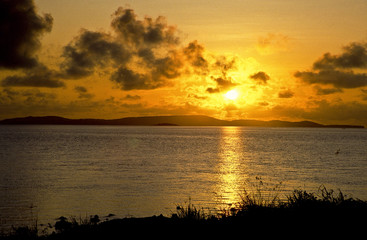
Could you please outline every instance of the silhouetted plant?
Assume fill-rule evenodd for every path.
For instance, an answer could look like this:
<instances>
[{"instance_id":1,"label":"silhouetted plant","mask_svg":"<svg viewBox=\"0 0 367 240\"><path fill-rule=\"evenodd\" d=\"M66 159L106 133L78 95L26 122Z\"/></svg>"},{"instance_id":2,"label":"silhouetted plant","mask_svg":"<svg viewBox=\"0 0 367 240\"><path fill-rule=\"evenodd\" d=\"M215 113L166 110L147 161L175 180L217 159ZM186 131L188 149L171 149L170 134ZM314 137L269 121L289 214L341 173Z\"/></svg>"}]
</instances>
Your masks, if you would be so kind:
<instances>
[{"instance_id":1,"label":"silhouetted plant","mask_svg":"<svg viewBox=\"0 0 367 240\"><path fill-rule=\"evenodd\" d=\"M72 223L68 221L66 217L65 217L62 216L57 219L60 220L55 223L55 230L58 232L63 232L67 231L71 229L73 225Z\"/></svg>"},{"instance_id":2,"label":"silhouetted plant","mask_svg":"<svg viewBox=\"0 0 367 240\"><path fill-rule=\"evenodd\" d=\"M261 177L256 177L256 183L251 182L247 182L245 187L243 191L240 195L240 201L225 214L233 216L237 215L241 215L244 213L256 208L272 208L277 207L281 204L280 195L282 191L282 183L277 184L273 186L263 181Z\"/></svg>"},{"instance_id":3,"label":"silhouetted plant","mask_svg":"<svg viewBox=\"0 0 367 240\"><path fill-rule=\"evenodd\" d=\"M296 189L287 197L288 200L286 204L284 204L288 207L295 208L301 208L313 206L318 202L318 200L314 193L309 193L304 190Z\"/></svg>"},{"instance_id":4,"label":"silhouetted plant","mask_svg":"<svg viewBox=\"0 0 367 240\"><path fill-rule=\"evenodd\" d=\"M203 220L207 219L210 214L206 214L204 209L203 208L199 209L194 206L191 202L191 198L189 198L189 200L188 204L184 205L180 204L176 206L176 210L177 214L175 216L181 219L192 220Z\"/></svg>"}]
</instances>

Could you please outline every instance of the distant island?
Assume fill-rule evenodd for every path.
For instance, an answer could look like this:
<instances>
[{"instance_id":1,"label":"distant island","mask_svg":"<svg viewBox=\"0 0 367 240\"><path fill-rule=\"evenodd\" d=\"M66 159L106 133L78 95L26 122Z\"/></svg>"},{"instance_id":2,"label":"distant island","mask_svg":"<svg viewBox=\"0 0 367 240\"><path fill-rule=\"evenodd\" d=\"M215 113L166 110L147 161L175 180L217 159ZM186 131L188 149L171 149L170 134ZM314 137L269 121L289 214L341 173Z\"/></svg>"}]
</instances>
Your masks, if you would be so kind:
<instances>
[{"instance_id":1,"label":"distant island","mask_svg":"<svg viewBox=\"0 0 367 240\"><path fill-rule=\"evenodd\" d=\"M32 117L16 118L1 120L0 124L36 124L59 125L125 125L148 126L243 126L266 127L303 127L326 128L364 128L364 126L352 125L325 125L309 121L292 122L276 120L269 121L251 120L221 120L211 117L199 115L183 115L181 116L157 116L135 117L129 117L118 119L71 119L54 116Z\"/></svg>"}]
</instances>

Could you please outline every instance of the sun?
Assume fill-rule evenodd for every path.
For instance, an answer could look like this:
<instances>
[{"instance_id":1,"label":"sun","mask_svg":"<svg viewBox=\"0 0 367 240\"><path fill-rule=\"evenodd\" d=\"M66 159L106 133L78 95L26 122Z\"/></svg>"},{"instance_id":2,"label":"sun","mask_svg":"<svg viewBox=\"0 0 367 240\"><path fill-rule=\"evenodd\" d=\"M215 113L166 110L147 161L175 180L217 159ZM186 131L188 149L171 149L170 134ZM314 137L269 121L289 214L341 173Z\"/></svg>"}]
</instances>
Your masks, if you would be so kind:
<instances>
[{"instance_id":1,"label":"sun","mask_svg":"<svg viewBox=\"0 0 367 240\"><path fill-rule=\"evenodd\" d=\"M233 89L233 90L228 91L224 96L228 99L232 100L236 100L239 96L239 94L237 90Z\"/></svg>"}]
</instances>

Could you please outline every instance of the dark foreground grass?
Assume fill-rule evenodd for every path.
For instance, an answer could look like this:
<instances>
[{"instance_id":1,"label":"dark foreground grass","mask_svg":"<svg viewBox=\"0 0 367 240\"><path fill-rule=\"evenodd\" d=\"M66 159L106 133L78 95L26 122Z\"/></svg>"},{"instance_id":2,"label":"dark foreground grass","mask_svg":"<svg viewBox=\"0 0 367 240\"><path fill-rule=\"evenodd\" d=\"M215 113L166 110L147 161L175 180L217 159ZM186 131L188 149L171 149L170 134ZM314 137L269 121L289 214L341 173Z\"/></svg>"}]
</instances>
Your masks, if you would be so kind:
<instances>
[{"instance_id":1,"label":"dark foreground grass","mask_svg":"<svg viewBox=\"0 0 367 240\"><path fill-rule=\"evenodd\" d=\"M169 217L161 216L155 216L143 218L127 218L101 221L97 215L82 219L60 217L54 225L49 224L53 229L52 233L46 234L37 228L37 222L34 226L13 228L12 233L0 237L4 239L43 239L47 240L70 239L114 239L131 238L135 239L159 237L170 238L210 238L234 236L249 236L254 233L259 237L277 232L288 234L302 234L292 238L305 237L312 233L317 233L319 238L322 235L328 237L348 233L348 237L362 233L367 227L367 202L344 195L341 191L337 192L321 187L317 194L297 189L287 195L282 201L277 194L265 195L259 190L249 193L245 191L241 196L241 200L235 206L218 212L214 214L206 211L202 208L195 207L191 202L181 205L177 205L176 212Z\"/></svg>"}]
</instances>

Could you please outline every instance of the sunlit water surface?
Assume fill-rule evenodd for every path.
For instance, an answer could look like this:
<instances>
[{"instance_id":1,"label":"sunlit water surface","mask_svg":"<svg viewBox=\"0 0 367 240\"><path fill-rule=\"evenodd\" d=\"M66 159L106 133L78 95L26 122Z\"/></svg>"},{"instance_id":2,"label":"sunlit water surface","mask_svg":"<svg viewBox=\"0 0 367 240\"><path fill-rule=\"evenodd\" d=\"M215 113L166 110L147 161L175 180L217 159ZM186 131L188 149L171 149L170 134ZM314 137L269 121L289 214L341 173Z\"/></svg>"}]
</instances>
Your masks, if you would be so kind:
<instances>
[{"instance_id":1,"label":"sunlit water surface","mask_svg":"<svg viewBox=\"0 0 367 240\"><path fill-rule=\"evenodd\" d=\"M360 199L367 200L367 131L363 129L274 128L232 127L142 127L120 126L0 126L0 226L4 228L13 225L27 224L36 218L39 223L54 223L56 218L62 216L70 216L83 217L96 214L102 217L112 213L119 217L131 216L138 217L174 213L176 205L190 201L199 207L207 207L211 209L225 208L239 201L244 188L251 190L252 184L259 186L259 177L271 187L282 182L280 189L285 193L296 188L317 191L321 184Z\"/></svg>"}]
</instances>

